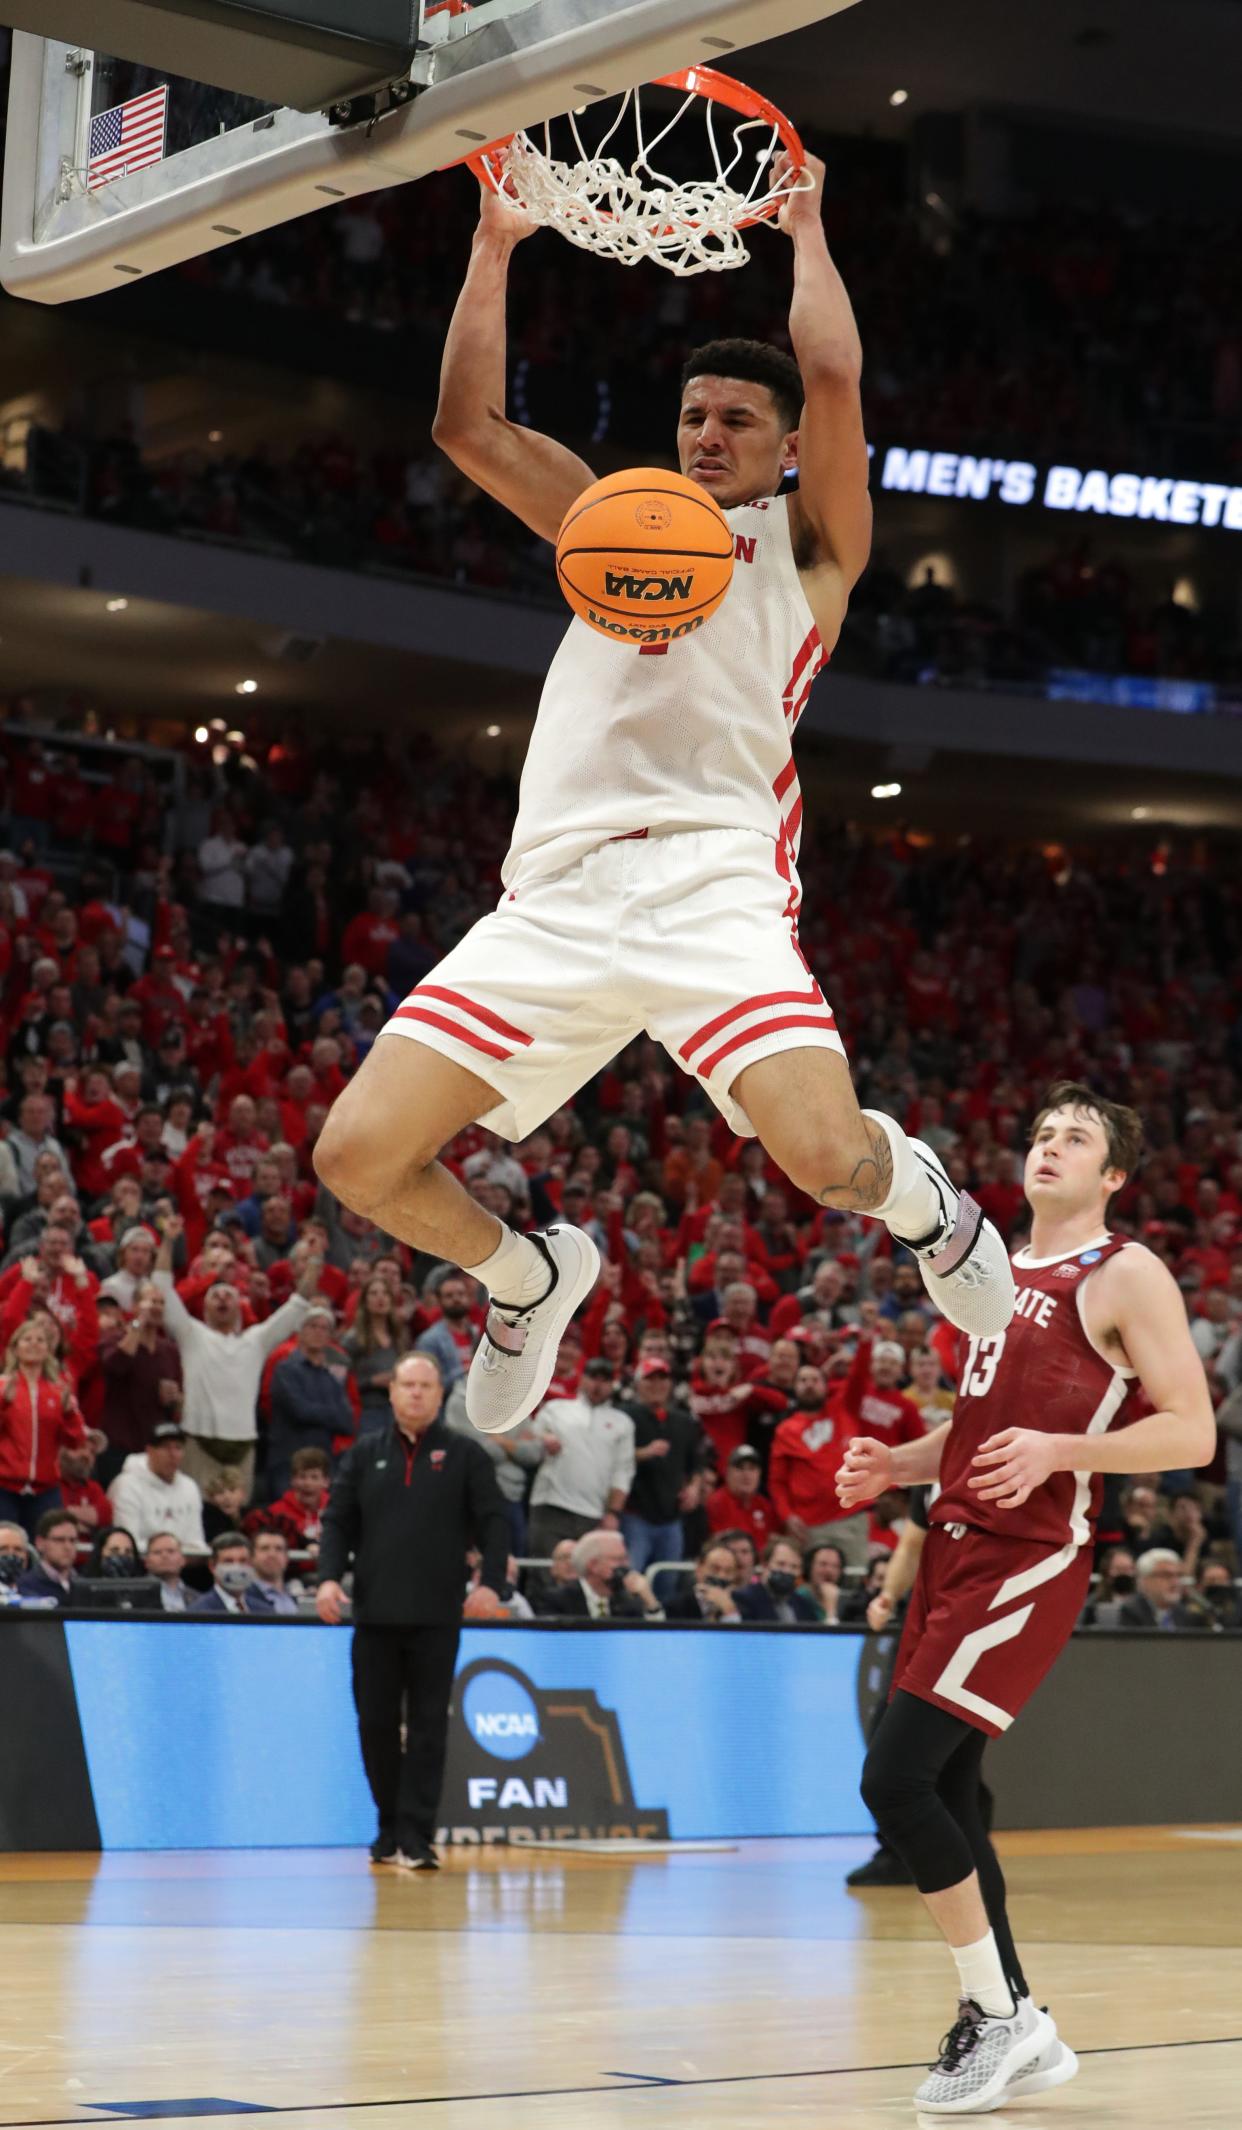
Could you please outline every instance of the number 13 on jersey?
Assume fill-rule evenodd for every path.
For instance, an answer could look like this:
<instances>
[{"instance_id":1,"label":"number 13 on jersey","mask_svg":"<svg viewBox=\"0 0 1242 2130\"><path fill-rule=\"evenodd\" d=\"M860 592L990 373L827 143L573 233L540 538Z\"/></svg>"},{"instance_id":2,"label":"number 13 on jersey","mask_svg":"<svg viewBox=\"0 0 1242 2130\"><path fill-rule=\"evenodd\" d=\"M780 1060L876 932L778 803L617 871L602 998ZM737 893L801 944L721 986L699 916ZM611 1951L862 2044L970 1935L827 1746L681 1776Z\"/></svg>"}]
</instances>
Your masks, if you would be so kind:
<instances>
[{"instance_id":1,"label":"number 13 on jersey","mask_svg":"<svg viewBox=\"0 0 1242 2130\"><path fill-rule=\"evenodd\" d=\"M967 1357L958 1388L959 1397L985 1397L991 1389L1001 1360L1008 1334L1003 1331L997 1335L982 1339L973 1336L969 1341Z\"/></svg>"}]
</instances>

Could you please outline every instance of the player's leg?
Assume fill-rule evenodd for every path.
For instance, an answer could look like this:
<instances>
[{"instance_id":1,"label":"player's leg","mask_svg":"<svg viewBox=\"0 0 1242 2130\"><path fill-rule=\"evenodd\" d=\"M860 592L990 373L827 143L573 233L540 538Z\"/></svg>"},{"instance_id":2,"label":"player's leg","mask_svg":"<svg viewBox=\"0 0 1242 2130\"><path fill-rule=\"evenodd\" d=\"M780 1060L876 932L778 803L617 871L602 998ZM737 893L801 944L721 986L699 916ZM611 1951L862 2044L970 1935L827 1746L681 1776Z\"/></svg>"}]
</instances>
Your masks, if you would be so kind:
<instances>
[{"instance_id":1,"label":"player's leg","mask_svg":"<svg viewBox=\"0 0 1242 2130\"><path fill-rule=\"evenodd\" d=\"M742 831L683 833L634 845L633 873L644 895L652 950L644 988L651 1007L647 1025L684 1070L700 1081L736 1132L757 1135L793 1183L825 1207L880 1217L919 1257L925 1283L948 1318L973 1335L993 1335L1006 1327L1013 1313L1014 1283L1003 1241L968 1197L957 1193L932 1150L909 1138L894 1118L859 1108L832 1009L801 954L794 915L796 887L789 868L779 872L770 839Z\"/></svg>"},{"instance_id":2,"label":"player's leg","mask_svg":"<svg viewBox=\"0 0 1242 2130\"><path fill-rule=\"evenodd\" d=\"M1005 1976L1014 2000L1030 1994L1014 1943L1006 1906L1006 1887L1002 1867L985 1825L982 1808L982 1760L989 1740L986 1733L966 1725L967 1734L942 1768L938 1786L939 1796L963 1834L972 1857L989 1923L995 1936Z\"/></svg>"},{"instance_id":3,"label":"player's leg","mask_svg":"<svg viewBox=\"0 0 1242 2130\"><path fill-rule=\"evenodd\" d=\"M499 1219L484 1210L438 1158L441 1149L460 1131L500 1105L500 1093L477 1074L419 1041L382 1034L331 1110L313 1153L317 1175L341 1202L413 1248L465 1268L484 1263L500 1246L504 1232Z\"/></svg>"},{"instance_id":4,"label":"player's leg","mask_svg":"<svg viewBox=\"0 0 1242 2130\"><path fill-rule=\"evenodd\" d=\"M844 1052L802 1047L777 1049L747 1064L729 1084L730 1101L747 1117L767 1151L793 1183L822 1206L879 1217L918 1258L926 1286L946 1316L961 1329L983 1337L1005 1328L1013 1314L1014 1284L1003 1240L967 1194L957 1192L932 1149L907 1135L898 1121L882 1112L860 1110Z\"/></svg>"},{"instance_id":5,"label":"player's leg","mask_svg":"<svg viewBox=\"0 0 1242 2130\"><path fill-rule=\"evenodd\" d=\"M523 1139L622 1048L636 1027L620 1017L609 982L617 913L608 898L608 867L594 853L583 865L503 900L497 911L481 920L396 1011L330 1115L315 1151L317 1174L342 1201L414 1247L452 1261L485 1286L493 1305L467 1381L467 1413L483 1432L505 1432L525 1419L547 1388L561 1334L599 1275L599 1254L591 1238L571 1224L556 1224L530 1236L519 1235L482 1210L436 1157L462 1127L477 1120L511 1140Z\"/></svg>"},{"instance_id":6,"label":"player's leg","mask_svg":"<svg viewBox=\"0 0 1242 2130\"><path fill-rule=\"evenodd\" d=\"M973 1729L943 1769L939 1785L940 1796L964 1834L974 1860L981 1892L1003 1966L1016 2005L1031 1996L1013 1938L1007 1910L1007 1894L1003 1870L990 1837L993 1799L982 1777L982 1763L988 1740L985 1733ZM1037 2057L1009 2078L1003 2101L1029 2096L1063 2085L1077 2074L1079 2059L1053 2027Z\"/></svg>"},{"instance_id":7,"label":"player's leg","mask_svg":"<svg viewBox=\"0 0 1242 2130\"><path fill-rule=\"evenodd\" d=\"M959 1977L959 2016L943 2042L939 2060L916 2094L917 2105L932 2113L978 2112L993 2106L1044 2053L1056 2036L1052 2022L1025 1997L1016 1997L989 1916L971 1844L941 1791L945 1771L969 1743L971 1724L899 1689L875 1732L864 1766L861 1792L882 1833L904 1858L927 1908L952 1953Z\"/></svg>"}]
</instances>

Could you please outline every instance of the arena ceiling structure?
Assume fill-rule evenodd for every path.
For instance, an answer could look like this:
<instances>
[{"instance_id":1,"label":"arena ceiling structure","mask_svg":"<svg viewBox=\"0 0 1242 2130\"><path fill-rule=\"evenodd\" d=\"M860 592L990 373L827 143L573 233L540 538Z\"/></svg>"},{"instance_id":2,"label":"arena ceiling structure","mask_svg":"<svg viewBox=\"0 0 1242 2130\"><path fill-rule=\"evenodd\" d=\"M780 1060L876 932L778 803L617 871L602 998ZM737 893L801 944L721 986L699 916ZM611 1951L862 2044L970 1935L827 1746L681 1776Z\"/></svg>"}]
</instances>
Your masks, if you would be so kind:
<instances>
[{"instance_id":1,"label":"arena ceiling structure","mask_svg":"<svg viewBox=\"0 0 1242 2130\"><path fill-rule=\"evenodd\" d=\"M1242 106L1237 93L1238 0L1042 0L1036 7L1000 7L995 0L865 0L828 22L757 49L738 70L777 99L783 92L808 124L901 138L921 114L990 106L1042 111L1098 124L1100 120L1234 143L1242 141ZM895 106L889 98L902 89L907 100Z\"/></svg>"}]
</instances>

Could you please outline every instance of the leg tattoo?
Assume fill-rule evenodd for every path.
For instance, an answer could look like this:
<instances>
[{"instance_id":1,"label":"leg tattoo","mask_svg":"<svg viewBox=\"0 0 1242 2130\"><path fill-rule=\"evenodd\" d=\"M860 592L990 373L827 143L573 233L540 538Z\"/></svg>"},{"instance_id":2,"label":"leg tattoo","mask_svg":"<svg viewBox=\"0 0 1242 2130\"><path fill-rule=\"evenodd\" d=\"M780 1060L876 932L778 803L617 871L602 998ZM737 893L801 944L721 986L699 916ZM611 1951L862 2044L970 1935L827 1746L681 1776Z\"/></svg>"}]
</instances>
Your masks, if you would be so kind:
<instances>
[{"instance_id":1,"label":"leg tattoo","mask_svg":"<svg viewBox=\"0 0 1242 2130\"><path fill-rule=\"evenodd\" d=\"M863 1122L869 1145L869 1152L857 1161L848 1179L824 1186L815 1194L818 1205L842 1211L868 1211L885 1201L892 1187L893 1173L892 1148L888 1137L881 1127L864 1118Z\"/></svg>"}]
</instances>

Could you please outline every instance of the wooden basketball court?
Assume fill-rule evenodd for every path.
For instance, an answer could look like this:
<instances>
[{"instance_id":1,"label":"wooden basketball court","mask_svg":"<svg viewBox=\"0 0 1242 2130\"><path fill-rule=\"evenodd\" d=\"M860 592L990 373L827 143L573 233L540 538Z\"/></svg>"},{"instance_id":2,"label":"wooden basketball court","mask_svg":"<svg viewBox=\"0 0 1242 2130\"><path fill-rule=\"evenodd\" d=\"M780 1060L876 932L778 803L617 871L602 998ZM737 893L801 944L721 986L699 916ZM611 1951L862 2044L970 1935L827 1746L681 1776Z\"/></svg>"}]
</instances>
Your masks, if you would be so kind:
<instances>
[{"instance_id":1,"label":"wooden basketball court","mask_svg":"<svg viewBox=\"0 0 1242 2130\"><path fill-rule=\"evenodd\" d=\"M846 1892L842 1874L867 1851L857 1840L747 1842L733 1852L626 1859L516 1850L451 1852L439 1877L392 1875L345 1851L13 1856L0 1860L0 1914L6 1927L0 2054L0 2126L202 2119L269 2110L300 2130L687 2130L737 2124L884 2130L916 2120L909 2096L954 2012L953 1970L910 1891ZM1002 1839L1017 1934L1034 1987L1083 2061L1077 2081L1003 2112L1002 2121L1108 2130L1163 2120L1185 2130L1225 2130L1242 2110L1242 1828L1014 1834Z\"/></svg>"}]
</instances>

